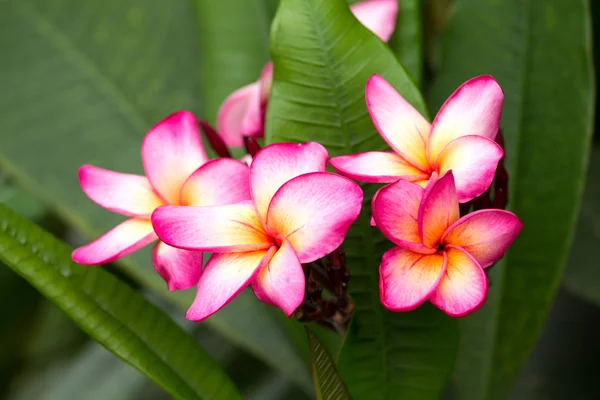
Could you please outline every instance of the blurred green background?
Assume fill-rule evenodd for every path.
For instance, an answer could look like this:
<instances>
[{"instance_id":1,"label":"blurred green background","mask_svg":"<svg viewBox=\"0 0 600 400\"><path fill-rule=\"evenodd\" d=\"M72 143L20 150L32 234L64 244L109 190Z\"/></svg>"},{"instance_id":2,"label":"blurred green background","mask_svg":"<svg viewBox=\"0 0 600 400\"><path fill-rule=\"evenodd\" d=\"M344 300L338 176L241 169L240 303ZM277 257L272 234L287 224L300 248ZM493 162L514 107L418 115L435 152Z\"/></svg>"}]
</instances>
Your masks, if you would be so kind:
<instances>
[{"instance_id":1,"label":"blurred green background","mask_svg":"<svg viewBox=\"0 0 600 400\"><path fill-rule=\"evenodd\" d=\"M120 171L141 173L139 150L141 138L150 126L174 110L189 109L213 122L217 107L228 93L254 80L268 58L269 23L276 9L277 0L235 2L242 7L233 10L222 0L115 0L81 2L73 0L0 0L0 201L74 246L114 225L121 218L95 206L78 188L76 166L89 163ZM8 399L160 399L169 398L154 383L86 337L63 313L4 265L0 269L0 397ZM558 294L539 340L511 394L512 399L600 399L599 363L600 349L600 263L596 256L600 241L600 134L596 131L586 185L574 242ZM294 383L276 368L278 360L261 361L246 343L264 334L263 340L273 340L274 347L285 334L280 324L273 323L273 311L268 306L254 333L232 331L238 319L233 310L243 309L244 297L227 308L233 311L202 325L185 322L180 306L188 303L193 293L176 294L169 299L146 292L150 299L186 327L225 369L248 399L311 399L309 377L299 374ZM416 79L427 84L435 69L438 35L442 31L449 1L422 1L425 35L425 68L406 63ZM124 264L106 267L135 287L155 289L163 294L167 291L160 279L152 274L147 252L128 258ZM600 4L591 1L595 42L600 36ZM244 65L227 75L221 73L222 65ZM600 49L594 48L595 60L598 66ZM287 373L298 366L287 364ZM230 22L224 25L217 15Z\"/></svg>"}]
</instances>

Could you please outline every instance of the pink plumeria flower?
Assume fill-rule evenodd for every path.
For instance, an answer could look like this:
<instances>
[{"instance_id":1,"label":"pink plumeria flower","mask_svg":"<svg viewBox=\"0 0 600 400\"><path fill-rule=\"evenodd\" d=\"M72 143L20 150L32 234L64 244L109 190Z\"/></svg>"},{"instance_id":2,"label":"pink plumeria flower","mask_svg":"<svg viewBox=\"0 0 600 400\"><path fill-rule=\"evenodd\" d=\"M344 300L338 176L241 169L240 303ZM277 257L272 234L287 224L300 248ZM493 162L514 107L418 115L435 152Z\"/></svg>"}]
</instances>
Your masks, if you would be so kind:
<instances>
[{"instance_id":1,"label":"pink plumeria flower","mask_svg":"<svg viewBox=\"0 0 600 400\"><path fill-rule=\"evenodd\" d=\"M498 131L504 94L495 80L489 76L476 77L464 83L447 99L431 124L419 113L386 81L380 75L373 75L366 84L366 96L367 108L376 127L380 134L393 150L386 152L376 151L335 157L330 160L332 166L341 174L360 181L389 183L401 179L425 186L433 173L440 176L449 170L453 171L459 203L464 203L482 194L491 185L498 162L504 155L502 148L494 141Z\"/></svg>"},{"instance_id":2,"label":"pink plumeria flower","mask_svg":"<svg viewBox=\"0 0 600 400\"><path fill-rule=\"evenodd\" d=\"M437 180L433 180L424 190L419 185L401 180L380 189L373 203L373 213L377 226L388 239L398 246L385 253L380 266L380 296L382 304L389 310L399 312L412 310L428 300L449 315L456 317L467 315L480 307L485 300L488 286L484 270L500 258L521 230L522 224L514 214L505 210L493 209L480 210L459 218L459 208L453 173L449 172Z\"/></svg>"},{"instance_id":3,"label":"pink plumeria flower","mask_svg":"<svg viewBox=\"0 0 600 400\"><path fill-rule=\"evenodd\" d=\"M268 62L264 68L258 81L238 89L225 99L218 112L217 121L217 129L228 146L243 146L243 137L251 137L257 139L262 138L264 134L264 118L273 76L273 62ZM350 9L358 20L382 40L388 42L395 28L398 9L398 0L367 0L351 5Z\"/></svg>"},{"instance_id":4,"label":"pink plumeria flower","mask_svg":"<svg viewBox=\"0 0 600 400\"><path fill-rule=\"evenodd\" d=\"M189 250L213 252L198 283L196 298L186 315L187 320L200 321L219 310L249 284L258 298L264 302L279 307L289 316L302 303L305 292L305 278L301 264L317 260L340 246L350 226L358 216L361 208L362 194L360 187L349 179L326 171L327 150L318 143L311 142L304 144L279 143L267 146L256 154L250 167L250 188L252 200L231 205L207 207L184 207L166 206L158 208L152 215L152 221L159 237L170 245Z\"/></svg>"},{"instance_id":5,"label":"pink plumeria flower","mask_svg":"<svg viewBox=\"0 0 600 400\"><path fill-rule=\"evenodd\" d=\"M141 152L145 176L116 172L87 165L82 166L79 171L79 178L82 189L90 199L108 210L131 217L94 241L72 252L72 259L81 264L95 265L108 263L131 253L158 239L151 224L150 216L157 207L167 204L180 205L207 205L226 204L250 199L248 182L249 170L246 165L236 160L223 158L209 161L202 144L194 115L186 111L181 111L170 116L153 127L144 138ZM186 289L197 284L202 270L202 253L177 249L159 241L153 249L152 258L154 268L167 282L169 290Z\"/></svg>"}]
</instances>

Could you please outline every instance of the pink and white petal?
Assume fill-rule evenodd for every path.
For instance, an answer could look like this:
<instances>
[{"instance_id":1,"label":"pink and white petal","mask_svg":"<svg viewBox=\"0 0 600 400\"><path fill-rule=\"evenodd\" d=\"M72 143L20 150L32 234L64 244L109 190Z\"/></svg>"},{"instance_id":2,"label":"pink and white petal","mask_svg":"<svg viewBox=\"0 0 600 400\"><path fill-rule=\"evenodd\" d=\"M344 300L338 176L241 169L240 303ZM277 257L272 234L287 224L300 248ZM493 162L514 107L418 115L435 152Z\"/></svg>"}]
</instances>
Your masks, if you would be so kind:
<instances>
[{"instance_id":1,"label":"pink and white petal","mask_svg":"<svg viewBox=\"0 0 600 400\"><path fill-rule=\"evenodd\" d=\"M170 291L183 290L190 288L196 285L202 273L203 257L203 253L201 252L179 249L168 245L162 241L158 241L158 243L154 246L152 254L152 260L154 268L166 282Z\"/></svg>"},{"instance_id":2,"label":"pink and white petal","mask_svg":"<svg viewBox=\"0 0 600 400\"><path fill-rule=\"evenodd\" d=\"M492 140L496 137L499 128L501 112L504 96L502 90L496 81L490 76L480 76L471 79L460 86L446 101L441 107L432 124L431 133L427 147L430 164L434 164L439 154L446 145L456 138L467 135L476 135L485 137Z\"/></svg>"},{"instance_id":3,"label":"pink and white petal","mask_svg":"<svg viewBox=\"0 0 600 400\"><path fill-rule=\"evenodd\" d=\"M241 132L242 123L248 109L250 98L260 90L260 86L258 82L254 82L239 89L230 94L224 101L220 107L217 114L217 130L227 145L238 147L243 145L243 138Z\"/></svg>"},{"instance_id":4,"label":"pink and white petal","mask_svg":"<svg viewBox=\"0 0 600 400\"><path fill-rule=\"evenodd\" d=\"M276 251L276 247L274 245L273 249L249 252L217 254L213 254L209 260L199 280L195 300L186 313L186 319L193 321L202 321L223 307L253 281L256 275L268 262Z\"/></svg>"},{"instance_id":5,"label":"pink and white petal","mask_svg":"<svg viewBox=\"0 0 600 400\"><path fill-rule=\"evenodd\" d=\"M266 222L269 232L273 235L284 235L293 247L301 263L311 262L328 254L341 245L348 230L359 214L362 206L362 191L358 185L347 178L327 172L315 172L296 177L282 185L273 197L268 209Z\"/></svg>"},{"instance_id":6,"label":"pink and white petal","mask_svg":"<svg viewBox=\"0 0 600 400\"><path fill-rule=\"evenodd\" d=\"M436 168L441 175L451 170L454 176L458 200L461 203L467 202L480 195L486 191L490 186L493 180L499 160L503 157L504 153L502 149L498 144L491 140L480 136L474 136L470 135L458 138L452 141L442 150L437 159Z\"/></svg>"},{"instance_id":7,"label":"pink and white petal","mask_svg":"<svg viewBox=\"0 0 600 400\"><path fill-rule=\"evenodd\" d=\"M181 193L181 205L196 206L207 206L231 204L251 199L249 185L249 169L247 165L240 161L229 158L219 158L208 162L195 171L184 184Z\"/></svg>"},{"instance_id":8,"label":"pink and white petal","mask_svg":"<svg viewBox=\"0 0 600 400\"><path fill-rule=\"evenodd\" d=\"M272 243L266 234L251 202L247 201L229 205L196 207L198 206L167 206L159 207L152 215L152 222L155 230L160 239L171 246L191 250L217 252L237 252L261 250L269 248Z\"/></svg>"},{"instance_id":9,"label":"pink and white petal","mask_svg":"<svg viewBox=\"0 0 600 400\"><path fill-rule=\"evenodd\" d=\"M97 204L111 211L128 216L143 217L149 217L156 208L164 204L161 198L155 193L153 188L146 177L137 175L116 172L88 165L83 165L79 170L79 181L82 188L86 195Z\"/></svg>"},{"instance_id":10,"label":"pink and white petal","mask_svg":"<svg viewBox=\"0 0 600 400\"><path fill-rule=\"evenodd\" d=\"M380 300L387 309L397 312L409 311L416 308L429 298L436 289L446 269L446 256L438 253L426 255L417 253L398 247L394 247L383 255L382 262L380 266Z\"/></svg>"},{"instance_id":11,"label":"pink and white petal","mask_svg":"<svg viewBox=\"0 0 600 400\"><path fill-rule=\"evenodd\" d=\"M266 220L266 213L273 196L284 183L300 175L312 172L325 172L328 156L326 148L315 142L309 142L303 144L283 143L271 144L260 150L255 156L250 167L250 184L251 194L261 219Z\"/></svg>"},{"instance_id":12,"label":"pink and white petal","mask_svg":"<svg viewBox=\"0 0 600 400\"><path fill-rule=\"evenodd\" d=\"M388 83L385 79L378 75L372 75L366 83L366 101L368 110L375 126L384 140L390 145L395 152L414 166L424 171L428 171L429 167L426 155L426 142L429 136L430 126L429 122Z\"/></svg>"},{"instance_id":13,"label":"pink and white petal","mask_svg":"<svg viewBox=\"0 0 600 400\"><path fill-rule=\"evenodd\" d=\"M364 0L350 6L351 11L362 24L385 42L389 41L395 29L398 10L398 4L397 0Z\"/></svg>"},{"instance_id":14,"label":"pink and white petal","mask_svg":"<svg viewBox=\"0 0 600 400\"><path fill-rule=\"evenodd\" d=\"M266 105L269 97L273 79L273 62L269 61L263 68L259 79L261 90L260 89L261 95L261 105Z\"/></svg>"},{"instance_id":15,"label":"pink and white petal","mask_svg":"<svg viewBox=\"0 0 600 400\"><path fill-rule=\"evenodd\" d=\"M93 265L106 264L131 253L149 244L157 239L150 220L146 219L131 218L123 222L107 232L94 241L84 246L75 249L72 253L72 260L80 264Z\"/></svg>"},{"instance_id":16,"label":"pink and white petal","mask_svg":"<svg viewBox=\"0 0 600 400\"><path fill-rule=\"evenodd\" d=\"M190 111L181 111L171 115L153 127L144 138L142 145L142 159L145 172L150 182L158 193L170 204L177 205L180 199L180 192L183 184L193 172L208 160L200 138L200 134L195 116Z\"/></svg>"},{"instance_id":17,"label":"pink and white petal","mask_svg":"<svg viewBox=\"0 0 600 400\"><path fill-rule=\"evenodd\" d=\"M261 83L258 82L252 85L253 90L249 92L247 99L247 104L246 111L241 121L240 132L242 136L251 137L258 139L263 137L264 133L264 117L263 106L261 100Z\"/></svg>"},{"instance_id":18,"label":"pink and white petal","mask_svg":"<svg viewBox=\"0 0 600 400\"><path fill-rule=\"evenodd\" d=\"M501 257L516 238L524 225L516 215L508 211L493 209L484 209L465 215L449 227L442 240L443 244L455 245L460 247L471 254L480 264L484 268L491 265Z\"/></svg>"},{"instance_id":19,"label":"pink and white petal","mask_svg":"<svg viewBox=\"0 0 600 400\"><path fill-rule=\"evenodd\" d=\"M447 246L445 250L447 261L446 270L436 290L430 298L431 302L447 314L454 317L461 317L471 313L481 307L486 299L488 287L487 278L482 268L476 260L468 253L458 248L451 246Z\"/></svg>"},{"instance_id":20,"label":"pink and white petal","mask_svg":"<svg viewBox=\"0 0 600 400\"><path fill-rule=\"evenodd\" d=\"M302 266L290 242L284 236L280 236L276 239L281 242L280 247L273 256L270 261L257 275L251 286L255 294L261 301L279 308L289 317L302 303L305 295L305 278Z\"/></svg>"},{"instance_id":21,"label":"pink and white petal","mask_svg":"<svg viewBox=\"0 0 600 400\"><path fill-rule=\"evenodd\" d=\"M423 195L423 189L417 185L412 183L401 180L384 187L379 190L373 200L372 209L375 224L387 238L400 247L408 249L412 251L424 254L436 253L436 248L429 248L422 243L419 233L418 222L418 216L419 208Z\"/></svg>"},{"instance_id":22,"label":"pink and white petal","mask_svg":"<svg viewBox=\"0 0 600 400\"><path fill-rule=\"evenodd\" d=\"M389 183L394 182L400 179L411 181L422 179L428 177L422 171L408 163L398 155L393 152L386 152L374 151L343 156L332 157L329 161L333 168L339 173L348 177L359 181L377 183Z\"/></svg>"},{"instance_id":23,"label":"pink and white petal","mask_svg":"<svg viewBox=\"0 0 600 400\"><path fill-rule=\"evenodd\" d=\"M453 175L451 171L427 185L419 208L418 219L420 237L423 243L429 247L437 247L441 241L441 239L447 228L457 220L460 216L459 206L457 198Z\"/></svg>"}]
</instances>

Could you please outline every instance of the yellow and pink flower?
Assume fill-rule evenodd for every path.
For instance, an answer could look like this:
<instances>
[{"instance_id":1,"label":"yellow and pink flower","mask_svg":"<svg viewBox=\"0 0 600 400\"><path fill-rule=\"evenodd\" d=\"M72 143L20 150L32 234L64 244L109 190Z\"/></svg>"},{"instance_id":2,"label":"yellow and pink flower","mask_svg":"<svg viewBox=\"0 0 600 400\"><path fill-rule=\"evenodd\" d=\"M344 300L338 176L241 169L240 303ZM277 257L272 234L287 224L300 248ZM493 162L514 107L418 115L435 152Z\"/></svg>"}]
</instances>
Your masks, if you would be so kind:
<instances>
[{"instance_id":1,"label":"yellow and pink flower","mask_svg":"<svg viewBox=\"0 0 600 400\"><path fill-rule=\"evenodd\" d=\"M484 270L500 258L515 239L523 226L514 214L508 211L496 209L484 209L459 217L459 207L453 172L448 172L439 179L434 175L425 189L414 183L400 180L379 190L373 201L373 215L377 226L385 236L397 246L384 253L380 267L380 295L382 304L390 310L400 312L412 310L428 300L449 315L457 317L464 316L478 309L485 301L488 285Z\"/></svg>"},{"instance_id":2,"label":"yellow and pink flower","mask_svg":"<svg viewBox=\"0 0 600 400\"><path fill-rule=\"evenodd\" d=\"M341 174L364 182L389 183L401 179L424 186L433 174L440 176L451 170L454 175L458 199L461 203L469 201L485 192L492 182L499 160L504 156L503 149L493 140L498 133L504 92L491 76L476 77L464 83L446 101L431 124L418 112L381 76L373 75L366 84L366 97L367 107L378 132L394 151L376 151L333 157L329 162Z\"/></svg>"},{"instance_id":3,"label":"yellow and pink flower","mask_svg":"<svg viewBox=\"0 0 600 400\"><path fill-rule=\"evenodd\" d=\"M186 315L189 320L200 321L215 313L249 284L259 299L280 308L289 316L303 302L305 291L305 277L301 264L314 261L330 253L341 245L350 226L358 216L362 205L362 191L357 184L346 178L326 171L327 150L319 144L312 142L304 144L279 143L267 146L257 153L250 167L250 184L251 200L228 205L206 207L164 206L154 210L152 221L160 239L172 246L188 250L214 252L198 282L196 298Z\"/></svg>"},{"instance_id":4,"label":"yellow and pink flower","mask_svg":"<svg viewBox=\"0 0 600 400\"><path fill-rule=\"evenodd\" d=\"M167 204L176 205L210 205L227 204L250 199L248 180L249 170L246 165L236 160L223 158L209 161L202 144L194 114L181 110L160 122L148 132L143 141L141 153L145 176L116 172L88 165L82 166L79 171L79 180L83 190L89 198L104 208L129 218L94 241L73 251L72 258L78 263L92 265L108 263L131 253L157 240L150 218L156 208ZM154 268L167 282L169 290L186 289L197 283L202 271L202 253L178 249L159 241L153 249L152 258Z\"/></svg>"}]
</instances>

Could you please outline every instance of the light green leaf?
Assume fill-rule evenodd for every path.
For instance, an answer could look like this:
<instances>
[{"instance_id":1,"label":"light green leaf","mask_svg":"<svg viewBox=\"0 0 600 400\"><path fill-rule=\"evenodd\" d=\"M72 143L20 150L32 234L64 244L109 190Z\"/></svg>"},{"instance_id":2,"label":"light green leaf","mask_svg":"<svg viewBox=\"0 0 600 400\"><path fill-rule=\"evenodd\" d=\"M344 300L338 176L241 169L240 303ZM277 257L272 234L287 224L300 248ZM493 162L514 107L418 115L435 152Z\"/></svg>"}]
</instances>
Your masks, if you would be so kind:
<instances>
[{"instance_id":1,"label":"light green leaf","mask_svg":"<svg viewBox=\"0 0 600 400\"><path fill-rule=\"evenodd\" d=\"M374 73L383 74L409 102L426 115L426 110L418 90L387 46L360 24L352 15L344 0L282 0L274 21L271 34L271 53L274 64L274 81L268 108L266 138L268 143L290 141L295 142L318 141L327 147L331 156L387 148L371 122L365 106L364 87L367 80ZM398 314L385 311L379 302L378 269L382 253L392 246L369 223L370 199L376 189L375 185L365 185L365 200L363 212L348 234L344 246L351 275L349 290L356 304L356 311L342 351L338 368L354 399L396 399L401 394L404 399L437 399L441 395L454 360L457 343L457 322L428 305L410 313Z\"/></svg>"},{"instance_id":2,"label":"light green leaf","mask_svg":"<svg viewBox=\"0 0 600 400\"><path fill-rule=\"evenodd\" d=\"M597 256L598 245L600 241L600 147L595 147L592 152L588 170L586 186L576 230L574 243L571 249L565 274L562 282L568 290L600 306L600 269Z\"/></svg>"},{"instance_id":3,"label":"light green leaf","mask_svg":"<svg viewBox=\"0 0 600 400\"><path fill-rule=\"evenodd\" d=\"M195 6L198 24L200 45L202 57L201 72L201 92L204 108L204 117L214 122L219 107L223 100L235 90L240 88L257 80L262 69L268 60L269 29L273 6L273 0L232 0L226 1L204 0L192 0Z\"/></svg>"},{"instance_id":4,"label":"light green leaf","mask_svg":"<svg viewBox=\"0 0 600 400\"><path fill-rule=\"evenodd\" d=\"M165 314L128 286L101 268L93 268L75 264L70 258L71 250L64 244L35 225L19 216L0 204L0 259L64 311L85 332L116 355L139 370L177 399L228 399L241 398L239 392L217 364L195 340L187 334Z\"/></svg>"},{"instance_id":5,"label":"light green leaf","mask_svg":"<svg viewBox=\"0 0 600 400\"><path fill-rule=\"evenodd\" d=\"M462 321L462 345L454 376L455 391L458 399L504 399L532 348L548 312L568 253L582 190L592 123L594 96L594 81L591 65L590 26L588 4L586 0L506 1L459 0L456 6L443 40L443 54L437 78L431 92L431 104L438 106L464 80L479 74L492 74L504 89L505 99L501 126L506 140L506 156L510 179L510 207L524 222L524 229L503 260L492 272L492 287L486 304L480 311Z\"/></svg>"},{"instance_id":6,"label":"light green leaf","mask_svg":"<svg viewBox=\"0 0 600 400\"><path fill-rule=\"evenodd\" d=\"M336 369L335 362L324 345L320 340L310 329L306 328L310 350L311 360L317 400L328 399L343 400L345 399L350 400L351 398L343 381Z\"/></svg>"},{"instance_id":7,"label":"light green leaf","mask_svg":"<svg viewBox=\"0 0 600 400\"><path fill-rule=\"evenodd\" d=\"M0 67L0 169L58 213L61 218L93 238L121 222L123 217L106 211L89 200L80 189L77 179L77 168L86 163L121 172L141 173L140 147L142 137L153 124L177 109L200 110L199 97L202 92L199 77L200 61L196 28L191 5L185 0L112 0L85 3L75 0L7 0L0 3L0 52L4 55ZM309 369L278 319L279 311L257 301L251 293L244 293L237 300L205 322L277 370L281 371L307 391L312 391ZM169 293L165 284L152 268L149 248L123 260L124 270L137 281L186 309L193 301L193 291ZM207 1L208 7L226 7L218 1ZM247 69L247 65L233 61L231 68ZM235 8L227 8L224 17L236 12ZM219 20L223 29L233 24Z\"/></svg>"}]
</instances>

